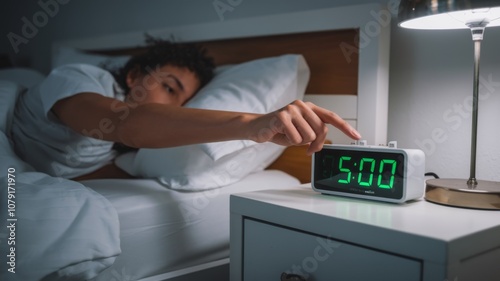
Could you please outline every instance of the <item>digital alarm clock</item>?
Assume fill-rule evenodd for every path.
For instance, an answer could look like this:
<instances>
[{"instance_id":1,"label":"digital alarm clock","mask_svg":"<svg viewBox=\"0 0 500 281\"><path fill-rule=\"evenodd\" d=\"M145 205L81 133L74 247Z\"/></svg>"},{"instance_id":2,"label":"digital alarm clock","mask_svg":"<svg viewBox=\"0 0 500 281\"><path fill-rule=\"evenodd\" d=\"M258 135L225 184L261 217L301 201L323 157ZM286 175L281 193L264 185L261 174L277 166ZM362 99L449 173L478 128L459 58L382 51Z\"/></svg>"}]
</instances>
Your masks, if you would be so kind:
<instances>
[{"instance_id":1,"label":"digital alarm clock","mask_svg":"<svg viewBox=\"0 0 500 281\"><path fill-rule=\"evenodd\" d=\"M312 161L312 177L311 182L313 190L326 194L337 195L396 203L401 203L422 197L425 190L425 155L421 149L397 149L395 142L389 142L390 146L369 146L361 140L360 144L352 145L325 145L321 151L314 153Z\"/></svg>"}]
</instances>

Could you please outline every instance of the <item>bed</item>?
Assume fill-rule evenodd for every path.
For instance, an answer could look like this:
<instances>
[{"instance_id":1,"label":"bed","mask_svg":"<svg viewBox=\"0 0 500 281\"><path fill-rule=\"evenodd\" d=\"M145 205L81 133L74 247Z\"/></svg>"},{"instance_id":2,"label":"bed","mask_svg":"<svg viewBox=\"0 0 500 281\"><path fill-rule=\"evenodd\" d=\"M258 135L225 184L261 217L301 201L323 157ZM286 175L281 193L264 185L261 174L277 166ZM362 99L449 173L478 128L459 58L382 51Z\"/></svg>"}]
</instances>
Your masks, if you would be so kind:
<instances>
[{"instance_id":1,"label":"bed","mask_svg":"<svg viewBox=\"0 0 500 281\"><path fill-rule=\"evenodd\" d=\"M16 265L18 273L9 275L7 268L2 268L1 280L10 280L103 280L229 280L229 195L236 193L264 189L280 189L307 182L310 178L310 158L305 156L305 147L274 148L272 153L251 146L250 155L239 152L223 163L224 171L237 170L233 163L264 154L271 155L262 160L249 172L215 177L216 186L203 186L208 176L187 181L166 179L155 174L155 170L165 171L165 167L151 162L140 170L145 179L115 180L91 180L76 182L48 177L36 171L18 159L11 149L8 137L8 122L1 128L5 135L1 140L2 172L15 167L19 198L30 195L29 190L59 207L59 212L52 210L56 217L62 209L58 204L74 199L80 208L64 222L77 229L72 232L79 242L93 243L94 250L84 257L77 255L82 249L62 240L52 239L52 247L35 253L31 259L24 260L23 253L32 253L26 248L42 245L43 239L28 241L30 236L20 231L37 231L38 224L22 226L22 216L46 218L47 207L27 207L28 203L18 202L17 256ZM178 40L204 44L219 66L236 66L264 58L275 58L290 54L304 58L308 67L306 86L302 89L294 83L296 91L306 93L302 98L335 111L358 129L369 143L386 143L389 35L390 23L379 20L384 8L377 4L367 4L237 20L227 23L214 23L148 31L151 35L165 37L174 36ZM54 64L62 64L82 59L101 63L103 59L114 64L142 50L143 32L138 32L101 37L54 42ZM121 157L122 168L137 173L138 160L161 154L156 151L146 151L140 155L132 153ZM15 83L26 83L26 79L18 80L21 72L25 78L29 70L15 70L0 78L14 83L6 86L12 91L23 91ZM215 154L198 161L192 172L199 176L214 160L221 161L229 158ZM194 155L207 147L189 147L173 152L161 152L170 157ZM347 143L351 141L332 129L328 137L333 143ZM28 273L24 267L37 258L41 260ZM1 241L12 234L4 229L0 234ZM1 202L8 201L9 192L2 194ZM84 222L86 218L94 223L91 230ZM70 185L71 195L60 191ZM0 219L8 221L7 213L2 211ZM53 233L42 229L41 236ZM3 182L7 185L8 177L2 177ZM245 148L249 151L247 144L238 144ZM42 258L58 256L62 258Z\"/></svg>"}]
</instances>

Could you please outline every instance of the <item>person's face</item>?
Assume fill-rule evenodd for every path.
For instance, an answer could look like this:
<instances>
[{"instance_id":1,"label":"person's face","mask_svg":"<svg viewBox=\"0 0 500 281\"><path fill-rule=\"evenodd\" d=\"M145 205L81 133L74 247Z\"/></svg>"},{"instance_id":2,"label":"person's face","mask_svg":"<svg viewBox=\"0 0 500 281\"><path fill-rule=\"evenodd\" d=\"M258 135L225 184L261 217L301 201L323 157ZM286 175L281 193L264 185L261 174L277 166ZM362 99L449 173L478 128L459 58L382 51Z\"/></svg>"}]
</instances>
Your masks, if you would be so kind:
<instances>
[{"instance_id":1,"label":"person's face","mask_svg":"<svg viewBox=\"0 0 500 281\"><path fill-rule=\"evenodd\" d=\"M187 102L196 92L200 86L200 82L195 73L192 72L186 68L168 65L152 69L145 74L133 70L128 73L127 77L127 81L130 91L126 98L126 102L135 104L156 103L172 105L177 106L181 106Z\"/></svg>"}]
</instances>

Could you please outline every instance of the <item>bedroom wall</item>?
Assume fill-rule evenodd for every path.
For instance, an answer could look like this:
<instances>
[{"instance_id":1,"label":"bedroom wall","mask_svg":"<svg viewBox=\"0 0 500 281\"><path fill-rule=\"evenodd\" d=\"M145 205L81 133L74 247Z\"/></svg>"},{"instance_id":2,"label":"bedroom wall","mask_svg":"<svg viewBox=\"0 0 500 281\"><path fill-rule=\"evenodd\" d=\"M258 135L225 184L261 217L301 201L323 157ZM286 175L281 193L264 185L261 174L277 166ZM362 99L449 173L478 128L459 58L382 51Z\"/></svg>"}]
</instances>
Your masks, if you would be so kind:
<instances>
[{"instance_id":1,"label":"bedroom wall","mask_svg":"<svg viewBox=\"0 0 500 281\"><path fill-rule=\"evenodd\" d=\"M429 31L409 30L396 27L392 28L389 113L389 123L388 138L398 140L401 146L421 148L427 155L426 170L436 172L440 177L468 178L470 163L471 110L473 74L473 46L470 31L466 30L446 31ZM491 28L486 30L481 52L479 117L477 159L477 179L500 181L500 147L497 142L500 136L500 57L498 51L500 47L500 28Z\"/></svg>"},{"instance_id":2,"label":"bedroom wall","mask_svg":"<svg viewBox=\"0 0 500 281\"><path fill-rule=\"evenodd\" d=\"M50 58L44 54L50 53L50 44L55 41L77 38L94 37L110 34L151 30L168 27L199 23L223 21L229 22L233 19L322 8L343 5L384 1L350 0L314 0L310 1L294 0L148 0L146 5L144 1L132 0L38 0L36 1L24 1L22 8L18 1L6 1L0 11L3 24L0 28L2 39L0 45L0 53L8 53L17 64L24 65L30 65L44 72L48 72L50 67Z\"/></svg>"},{"instance_id":3,"label":"bedroom wall","mask_svg":"<svg viewBox=\"0 0 500 281\"><path fill-rule=\"evenodd\" d=\"M470 96L472 89L472 44L467 30L450 32L402 30L393 23L391 34L391 58L388 139L398 141L400 147L420 148L427 153L427 171L435 172L444 177L468 177L470 144ZM3 37L0 41L0 53L8 53L17 65L30 65L46 74L50 67L50 46L53 41L135 31L146 30L197 23L225 21L229 24L234 19L336 6L388 1L344 0L271 0L150 0L146 2L135 0L43 0L25 2L22 8L16 1L6 1L1 11L2 24L0 30ZM480 109L480 120L478 146L478 178L500 181L500 147L495 144L499 134L500 96L500 57L496 51L500 46L500 28L487 30L483 44L481 74L484 79ZM12 43L12 32L22 37Z\"/></svg>"}]
</instances>

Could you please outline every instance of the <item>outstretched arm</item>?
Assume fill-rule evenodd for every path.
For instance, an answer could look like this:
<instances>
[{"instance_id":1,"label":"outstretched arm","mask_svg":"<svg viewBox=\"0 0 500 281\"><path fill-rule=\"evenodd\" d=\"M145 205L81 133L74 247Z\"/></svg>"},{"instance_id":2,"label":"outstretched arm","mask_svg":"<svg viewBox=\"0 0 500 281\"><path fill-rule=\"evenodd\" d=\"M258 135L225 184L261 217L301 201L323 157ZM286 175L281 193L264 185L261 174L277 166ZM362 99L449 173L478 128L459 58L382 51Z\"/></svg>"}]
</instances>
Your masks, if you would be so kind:
<instances>
[{"instance_id":1,"label":"outstretched arm","mask_svg":"<svg viewBox=\"0 0 500 281\"><path fill-rule=\"evenodd\" d=\"M199 143L243 139L247 139L262 142L270 141L282 145L298 145L311 143L307 153L311 154L321 149L327 133L327 124L333 125L353 139L360 139L359 134L344 120L334 113L310 103L296 101L274 112L267 114L257 114L196 109L152 103L135 106L94 93L82 93L59 101L53 106L52 110L65 125L84 135L105 140L122 143L128 146L139 148L160 148Z\"/></svg>"}]
</instances>

